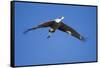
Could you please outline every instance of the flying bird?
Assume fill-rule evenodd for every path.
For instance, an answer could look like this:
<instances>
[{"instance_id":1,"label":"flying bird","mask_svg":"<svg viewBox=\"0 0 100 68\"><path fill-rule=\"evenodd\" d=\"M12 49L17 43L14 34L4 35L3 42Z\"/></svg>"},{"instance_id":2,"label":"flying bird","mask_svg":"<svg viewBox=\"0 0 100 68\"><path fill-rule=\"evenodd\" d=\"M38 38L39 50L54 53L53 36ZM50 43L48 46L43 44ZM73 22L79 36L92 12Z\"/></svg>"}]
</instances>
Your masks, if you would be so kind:
<instances>
[{"instance_id":1,"label":"flying bird","mask_svg":"<svg viewBox=\"0 0 100 68\"><path fill-rule=\"evenodd\" d=\"M28 29L23 33L26 33L32 30L34 30L40 28L50 27L49 31L48 35L49 34L47 38L50 38L53 32L54 33L57 29L63 32L67 33L72 36L75 37L80 40L84 40L84 37L82 36L75 30L69 26L65 24L63 24L65 23L61 21L64 19L63 15L62 17L55 19L51 21L45 22L41 24Z\"/></svg>"}]
</instances>

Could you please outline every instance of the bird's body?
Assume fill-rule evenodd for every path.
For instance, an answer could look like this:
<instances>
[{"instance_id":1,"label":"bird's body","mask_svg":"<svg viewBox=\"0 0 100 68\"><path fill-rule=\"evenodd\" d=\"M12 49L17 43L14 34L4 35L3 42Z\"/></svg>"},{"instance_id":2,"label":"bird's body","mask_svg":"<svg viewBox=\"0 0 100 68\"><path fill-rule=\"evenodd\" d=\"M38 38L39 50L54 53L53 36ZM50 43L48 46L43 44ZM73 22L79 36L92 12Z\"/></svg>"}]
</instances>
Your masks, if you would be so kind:
<instances>
[{"instance_id":1,"label":"bird's body","mask_svg":"<svg viewBox=\"0 0 100 68\"><path fill-rule=\"evenodd\" d=\"M35 27L33 27L29 29L26 31L25 32L25 33L31 30L33 30L39 28L50 27L49 31L49 35L48 38L52 37L51 36L51 33L54 33L57 29L64 32L69 34L75 37L80 40L84 40L84 38L77 32L72 28L65 24L61 21L64 17L60 18L62 19L54 19L56 20L46 22ZM57 22L57 20L58 20L58 21Z\"/></svg>"},{"instance_id":2,"label":"bird's body","mask_svg":"<svg viewBox=\"0 0 100 68\"><path fill-rule=\"evenodd\" d=\"M50 28L51 32L55 32L57 28L58 29L60 27L60 23L56 23L55 21L52 21L52 25L50 26L51 30Z\"/></svg>"}]
</instances>

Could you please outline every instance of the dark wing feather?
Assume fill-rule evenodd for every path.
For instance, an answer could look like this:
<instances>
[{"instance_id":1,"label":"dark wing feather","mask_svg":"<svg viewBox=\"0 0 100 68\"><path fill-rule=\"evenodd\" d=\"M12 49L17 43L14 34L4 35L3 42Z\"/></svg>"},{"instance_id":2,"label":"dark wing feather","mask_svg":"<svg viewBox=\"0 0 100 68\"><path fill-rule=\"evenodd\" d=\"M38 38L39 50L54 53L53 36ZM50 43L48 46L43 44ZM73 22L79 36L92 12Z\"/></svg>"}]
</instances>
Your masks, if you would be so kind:
<instances>
[{"instance_id":1,"label":"dark wing feather","mask_svg":"<svg viewBox=\"0 0 100 68\"><path fill-rule=\"evenodd\" d=\"M73 36L80 40L84 40L84 38L77 32L72 28L62 22L61 23L61 24L59 28L58 29L64 32L70 31L72 36Z\"/></svg>"},{"instance_id":2,"label":"dark wing feather","mask_svg":"<svg viewBox=\"0 0 100 68\"><path fill-rule=\"evenodd\" d=\"M26 33L32 30L34 30L38 28L43 28L51 26L53 23L53 21L48 21L50 22L46 22L34 27L28 29L23 33Z\"/></svg>"}]
</instances>

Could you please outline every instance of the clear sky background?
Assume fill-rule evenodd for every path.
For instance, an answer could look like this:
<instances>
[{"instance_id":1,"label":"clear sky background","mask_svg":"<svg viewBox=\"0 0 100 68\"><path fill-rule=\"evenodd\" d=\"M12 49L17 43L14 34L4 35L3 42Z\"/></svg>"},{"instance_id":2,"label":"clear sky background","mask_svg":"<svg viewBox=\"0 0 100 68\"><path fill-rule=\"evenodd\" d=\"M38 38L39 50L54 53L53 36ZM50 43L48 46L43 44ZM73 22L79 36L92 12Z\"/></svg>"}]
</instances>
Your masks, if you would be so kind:
<instances>
[{"instance_id":1,"label":"clear sky background","mask_svg":"<svg viewBox=\"0 0 100 68\"><path fill-rule=\"evenodd\" d=\"M34 3L24 3L16 2L15 5L15 64L16 66L27 65L31 65L46 64L63 63L81 62L94 61L96 61L96 7L77 6L65 5L46 4ZM65 17L63 21L66 24L70 26L76 30L79 33L87 39L85 40L87 41L83 42L71 36L66 33L62 32L58 30L54 33L50 39L47 39L48 33L48 29L50 28L44 28L35 30L27 33L28 34L23 34L23 32L29 28L30 28L44 22L52 20L61 16L63 16Z\"/></svg>"}]
</instances>

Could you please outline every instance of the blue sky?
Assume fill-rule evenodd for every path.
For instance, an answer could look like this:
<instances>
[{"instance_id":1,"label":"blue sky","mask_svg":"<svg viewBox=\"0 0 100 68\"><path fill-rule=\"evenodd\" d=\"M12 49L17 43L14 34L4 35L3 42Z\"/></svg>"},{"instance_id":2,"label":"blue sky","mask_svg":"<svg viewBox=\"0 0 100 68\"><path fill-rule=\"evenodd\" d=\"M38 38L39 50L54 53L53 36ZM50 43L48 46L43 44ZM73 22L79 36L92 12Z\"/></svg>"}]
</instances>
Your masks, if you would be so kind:
<instances>
[{"instance_id":1,"label":"blue sky","mask_svg":"<svg viewBox=\"0 0 100 68\"><path fill-rule=\"evenodd\" d=\"M15 64L16 66L31 65L46 64L63 63L80 62L92 61L96 61L96 7L75 6L67 5L63 5L47 4L33 3L29 3L15 2ZM47 39L48 33L48 29L50 28L45 28L39 29L32 31L28 32L27 34L23 34L24 31L33 26L35 26L41 23L49 21L59 17L61 16L63 16L65 17L63 21L66 24L70 26L76 30L79 33L87 39L85 40L87 41L83 42L71 36L66 33L62 32L58 30L54 33L50 39Z\"/></svg>"}]
</instances>

